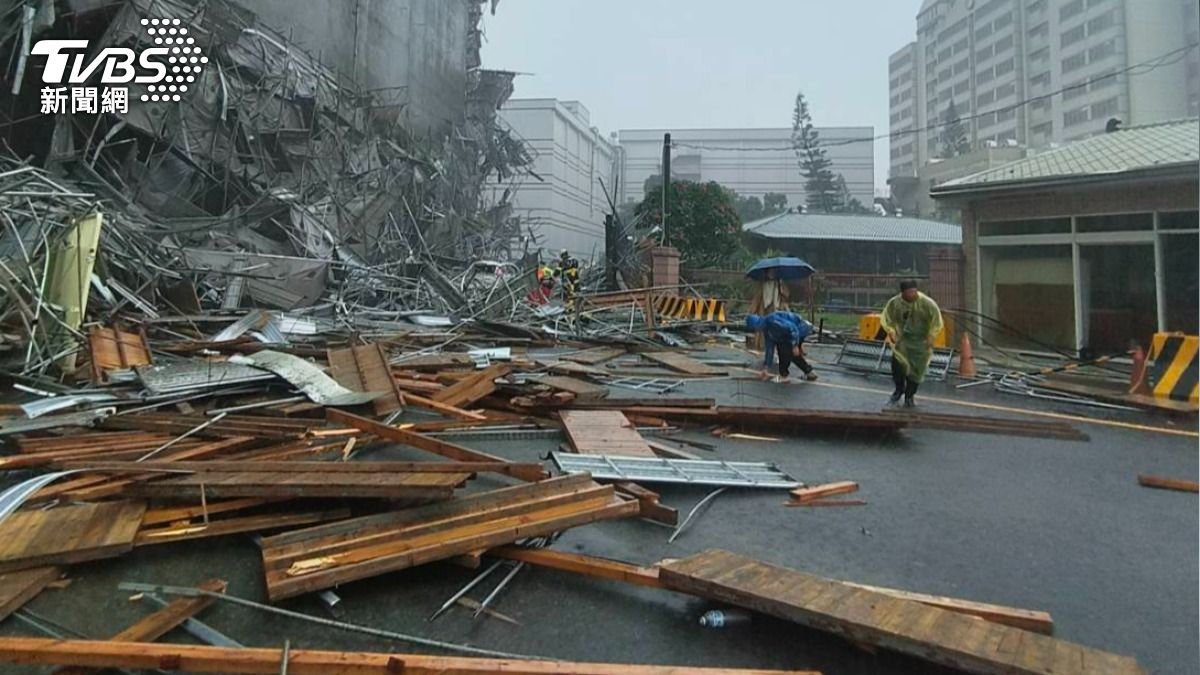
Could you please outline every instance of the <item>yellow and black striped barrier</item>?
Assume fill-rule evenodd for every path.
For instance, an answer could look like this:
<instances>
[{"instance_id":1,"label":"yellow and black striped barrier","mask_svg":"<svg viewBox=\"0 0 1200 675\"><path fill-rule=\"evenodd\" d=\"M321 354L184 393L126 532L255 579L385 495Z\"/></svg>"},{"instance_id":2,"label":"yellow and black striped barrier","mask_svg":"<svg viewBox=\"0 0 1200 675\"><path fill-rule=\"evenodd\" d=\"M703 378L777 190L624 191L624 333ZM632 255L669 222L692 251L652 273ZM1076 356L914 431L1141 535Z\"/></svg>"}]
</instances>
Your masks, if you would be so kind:
<instances>
[{"instance_id":1,"label":"yellow and black striped barrier","mask_svg":"<svg viewBox=\"0 0 1200 675\"><path fill-rule=\"evenodd\" d=\"M1149 358L1153 362L1146 372L1153 395L1157 397L1196 403L1200 397L1197 390L1200 383L1200 336L1180 333L1157 333L1153 336Z\"/></svg>"},{"instance_id":2,"label":"yellow and black striped barrier","mask_svg":"<svg viewBox=\"0 0 1200 675\"><path fill-rule=\"evenodd\" d=\"M670 319L685 320L726 322L725 301L716 299L692 298L673 296L657 296L654 301L655 313L661 317Z\"/></svg>"}]
</instances>

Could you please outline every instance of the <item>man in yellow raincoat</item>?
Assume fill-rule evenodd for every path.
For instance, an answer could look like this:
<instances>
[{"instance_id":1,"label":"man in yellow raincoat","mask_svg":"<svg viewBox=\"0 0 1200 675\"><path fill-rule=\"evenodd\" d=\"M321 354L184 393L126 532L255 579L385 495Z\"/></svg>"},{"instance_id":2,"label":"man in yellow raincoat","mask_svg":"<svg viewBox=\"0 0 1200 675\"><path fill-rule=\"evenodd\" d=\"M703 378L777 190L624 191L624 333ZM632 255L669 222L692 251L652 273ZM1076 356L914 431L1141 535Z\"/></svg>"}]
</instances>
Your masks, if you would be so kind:
<instances>
[{"instance_id":1,"label":"man in yellow raincoat","mask_svg":"<svg viewBox=\"0 0 1200 675\"><path fill-rule=\"evenodd\" d=\"M881 315L881 323L893 347L891 368L895 389L889 400L889 405L896 405L903 395L905 408L915 407L914 397L931 361L934 341L943 328L943 321L939 307L933 300L918 290L916 282L909 280L900 284L901 293L888 301Z\"/></svg>"}]
</instances>

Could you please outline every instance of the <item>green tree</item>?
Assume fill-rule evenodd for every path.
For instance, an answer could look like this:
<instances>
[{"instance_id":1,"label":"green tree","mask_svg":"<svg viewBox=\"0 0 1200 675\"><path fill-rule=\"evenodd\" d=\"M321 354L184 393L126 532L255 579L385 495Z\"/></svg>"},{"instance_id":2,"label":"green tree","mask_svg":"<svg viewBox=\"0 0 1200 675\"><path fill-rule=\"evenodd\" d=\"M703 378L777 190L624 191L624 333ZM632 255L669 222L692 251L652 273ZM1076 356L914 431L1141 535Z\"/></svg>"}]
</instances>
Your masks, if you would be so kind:
<instances>
[{"instance_id":1,"label":"green tree","mask_svg":"<svg viewBox=\"0 0 1200 675\"><path fill-rule=\"evenodd\" d=\"M806 203L809 209L816 212L828 213L833 211L837 203L837 191L834 174L830 169L832 162L820 144L819 134L814 127L807 103L802 91L796 96L793 114L792 144L798 159L801 173L805 180Z\"/></svg>"},{"instance_id":2,"label":"green tree","mask_svg":"<svg viewBox=\"0 0 1200 675\"><path fill-rule=\"evenodd\" d=\"M763 202L757 197L753 196L746 197L734 194L735 200L735 210L742 224L748 223L765 217Z\"/></svg>"},{"instance_id":3,"label":"green tree","mask_svg":"<svg viewBox=\"0 0 1200 675\"><path fill-rule=\"evenodd\" d=\"M780 193L768 192L763 197L764 217L780 214L787 210L787 195Z\"/></svg>"},{"instance_id":4,"label":"green tree","mask_svg":"<svg viewBox=\"0 0 1200 675\"><path fill-rule=\"evenodd\" d=\"M741 224L736 211L734 193L715 182L699 183L687 181L672 181L667 192L667 220L663 242L678 249L682 260L690 266L716 265L725 262L738 253L741 247L740 242ZM636 210L643 228L661 226L663 222L661 193L647 194Z\"/></svg>"},{"instance_id":5,"label":"green tree","mask_svg":"<svg viewBox=\"0 0 1200 675\"><path fill-rule=\"evenodd\" d=\"M852 195L848 188L844 175L839 173L835 179L835 185L837 192L837 203L833 211L837 213L862 214L871 214L873 211L864 206L860 201Z\"/></svg>"},{"instance_id":6,"label":"green tree","mask_svg":"<svg viewBox=\"0 0 1200 675\"><path fill-rule=\"evenodd\" d=\"M652 193L657 193L661 195L662 179L662 174L652 174L651 176L647 177L643 183L643 189L644 195L648 197Z\"/></svg>"},{"instance_id":7,"label":"green tree","mask_svg":"<svg viewBox=\"0 0 1200 675\"><path fill-rule=\"evenodd\" d=\"M940 135L940 157L947 159L967 153L971 149L966 130L958 113L953 99L943 115L943 125Z\"/></svg>"}]
</instances>

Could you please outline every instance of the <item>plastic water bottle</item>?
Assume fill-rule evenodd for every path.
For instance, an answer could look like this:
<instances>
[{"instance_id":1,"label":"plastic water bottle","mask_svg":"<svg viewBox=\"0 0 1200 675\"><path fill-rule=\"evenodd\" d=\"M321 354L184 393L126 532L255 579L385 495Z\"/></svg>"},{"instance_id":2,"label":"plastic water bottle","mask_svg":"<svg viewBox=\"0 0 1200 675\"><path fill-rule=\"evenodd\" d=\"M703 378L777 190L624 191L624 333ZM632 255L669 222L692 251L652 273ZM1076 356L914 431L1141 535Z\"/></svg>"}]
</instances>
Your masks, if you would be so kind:
<instances>
[{"instance_id":1,"label":"plastic water bottle","mask_svg":"<svg viewBox=\"0 0 1200 675\"><path fill-rule=\"evenodd\" d=\"M710 610L703 614L699 620L700 625L704 627L716 629L724 628L730 626L747 623L752 619L749 613L737 610Z\"/></svg>"}]
</instances>

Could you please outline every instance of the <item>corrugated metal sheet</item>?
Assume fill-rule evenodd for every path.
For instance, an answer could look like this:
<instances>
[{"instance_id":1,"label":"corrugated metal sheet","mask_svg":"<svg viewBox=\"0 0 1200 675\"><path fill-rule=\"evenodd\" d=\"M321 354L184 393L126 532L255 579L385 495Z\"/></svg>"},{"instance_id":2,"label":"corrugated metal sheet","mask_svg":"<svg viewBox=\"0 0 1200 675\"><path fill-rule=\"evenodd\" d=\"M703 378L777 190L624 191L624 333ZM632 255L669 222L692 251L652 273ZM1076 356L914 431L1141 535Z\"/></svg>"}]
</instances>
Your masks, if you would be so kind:
<instances>
[{"instance_id":1,"label":"corrugated metal sheet","mask_svg":"<svg viewBox=\"0 0 1200 675\"><path fill-rule=\"evenodd\" d=\"M931 190L932 194L957 191L974 186L986 186L999 183L1037 181L1057 178L1093 176L1137 171L1166 166L1200 162L1200 118L1190 118L1128 128L1109 133L1104 133L1046 152L942 184Z\"/></svg>"},{"instance_id":2,"label":"corrugated metal sheet","mask_svg":"<svg viewBox=\"0 0 1200 675\"><path fill-rule=\"evenodd\" d=\"M962 241L961 227L954 224L914 218L869 215L784 213L779 215L746 224L744 229L752 234L773 239L805 239L839 241L870 241L959 245Z\"/></svg>"}]
</instances>

